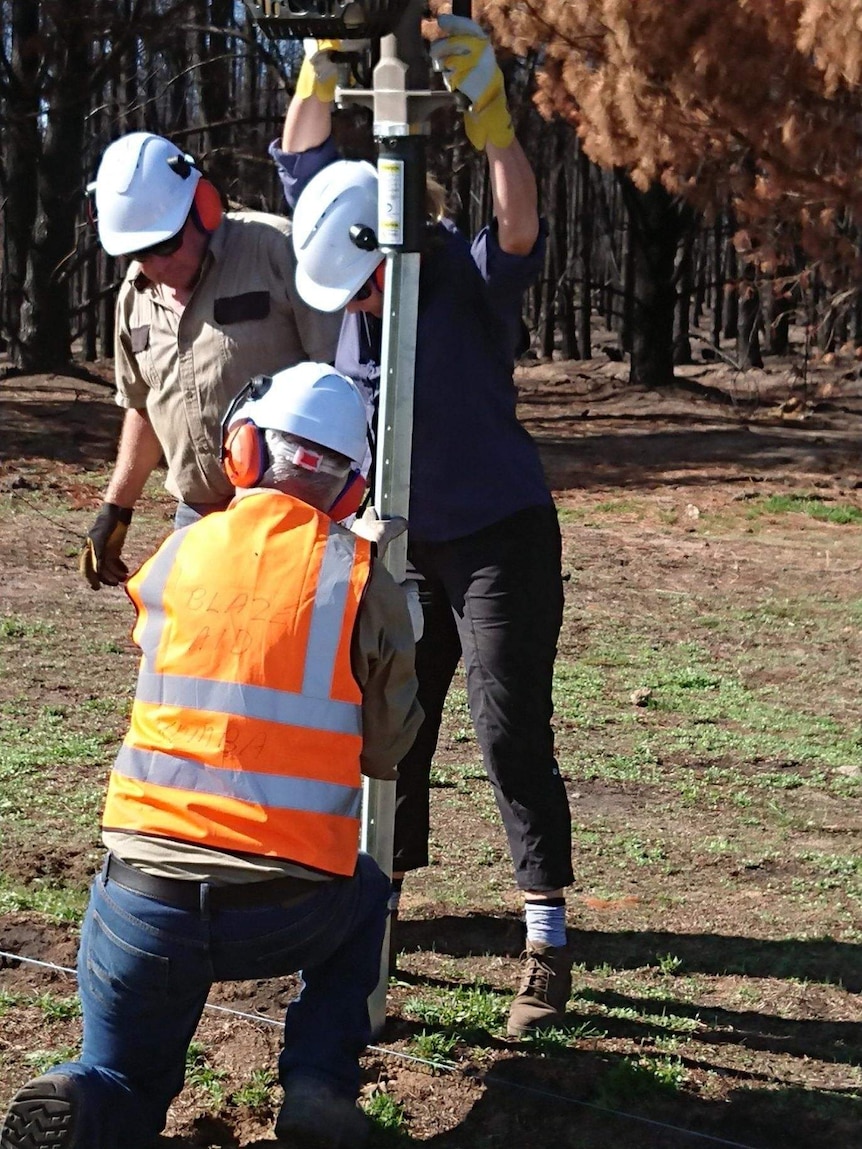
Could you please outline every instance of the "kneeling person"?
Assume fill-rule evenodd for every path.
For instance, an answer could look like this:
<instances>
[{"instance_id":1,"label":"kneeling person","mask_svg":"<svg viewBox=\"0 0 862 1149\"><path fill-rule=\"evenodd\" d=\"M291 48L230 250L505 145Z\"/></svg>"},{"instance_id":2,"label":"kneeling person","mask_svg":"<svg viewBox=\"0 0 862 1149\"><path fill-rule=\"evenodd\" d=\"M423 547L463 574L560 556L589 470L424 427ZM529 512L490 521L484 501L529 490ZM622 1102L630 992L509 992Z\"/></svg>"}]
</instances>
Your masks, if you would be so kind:
<instances>
[{"instance_id":1,"label":"kneeling person","mask_svg":"<svg viewBox=\"0 0 862 1149\"><path fill-rule=\"evenodd\" d=\"M286 1145L359 1146L365 1138L365 1117L355 1105L360 1083L358 1059L370 1036L367 999L378 980L390 882L371 858L358 852L362 774L392 779L419 726L412 631L403 594L373 555L372 545L334 522L356 485L366 441L365 405L353 383L327 365L307 363L252 382L224 419L224 468L240 489L230 506L174 533L127 583L138 616L133 636L142 653L131 724L111 775L103 821L107 858L93 885L82 931L78 971L84 1030L81 1056L24 1085L11 1104L2 1132L2 1149L145 1149L163 1129L169 1105L182 1088L186 1055L213 981L284 976L301 968L304 988L287 1010L279 1076L286 1095L274 1130Z\"/></svg>"}]
</instances>

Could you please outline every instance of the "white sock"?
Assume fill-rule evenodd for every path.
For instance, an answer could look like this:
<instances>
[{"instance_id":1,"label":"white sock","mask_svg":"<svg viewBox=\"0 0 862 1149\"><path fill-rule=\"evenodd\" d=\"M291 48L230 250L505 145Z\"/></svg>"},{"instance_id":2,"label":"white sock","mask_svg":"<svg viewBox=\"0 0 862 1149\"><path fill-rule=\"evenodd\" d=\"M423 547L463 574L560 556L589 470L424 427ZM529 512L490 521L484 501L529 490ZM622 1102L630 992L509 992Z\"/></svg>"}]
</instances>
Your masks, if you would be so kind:
<instances>
[{"instance_id":1,"label":"white sock","mask_svg":"<svg viewBox=\"0 0 862 1149\"><path fill-rule=\"evenodd\" d=\"M550 901L525 900L525 916L527 939L532 942L539 943L556 948L565 948L566 942L565 903L563 899L554 899Z\"/></svg>"}]
</instances>

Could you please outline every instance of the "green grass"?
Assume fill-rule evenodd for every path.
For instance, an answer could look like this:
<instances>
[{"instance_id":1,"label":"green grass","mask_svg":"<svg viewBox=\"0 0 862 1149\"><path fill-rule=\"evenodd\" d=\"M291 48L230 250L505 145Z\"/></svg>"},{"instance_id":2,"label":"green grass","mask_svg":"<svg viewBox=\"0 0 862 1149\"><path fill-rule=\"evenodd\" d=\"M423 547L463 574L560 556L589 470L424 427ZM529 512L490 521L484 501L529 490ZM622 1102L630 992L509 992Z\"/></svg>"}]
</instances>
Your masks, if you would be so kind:
<instances>
[{"instance_id":1,"label":"green grass","mask_svg":"<svg viewBox=\"0 0 862 1149\"><path fill-rule=\"evenodd\" d=\"M558 507L557 511L559 521L562 526L576 523L580 525L590 512L589 508L583 507Z\"/></svg>"},{"instance_id":2,"label":"green grass","mask_svg":"<svg viewBox=\"0 0 862 1149\"><path fill-rule=\"evenodd\" d=\"M658 966L661 973L666 976L675 975L679 970L683 964L682 959L675 955L669 954L658 955Z\"/></svg>"},{"instance_id":3,"label":"green grass","mask_svg":"<svg viewBox=\"0 0 862 1149\"><path fill-rule=\"evenodd\" d=\"M444 706L444 714L453 722L462 723L470 721L470 715L466 689L463 683L463 671L459 671L453 684L448 693Z\"/></svg>"},{"instance_id":4,"label":"green grass","mask_svg":"<svg viewBox=\"0 0 862 1149\"><path fill-rule=\"evenodd\" d=\"M702 1028L699 1018L690 1016L669 1013L664 1009L657 1013L638 1006L609 1006L600 1000L600 995L585 990L581 995L582 1003L590 1012L611 1019L630 1022L635 1022L639 1025L662 1031L667 1031L678 1034L691 1034ZM638 993L647 998L642 983L629 983L624 980L617 985L619 990L636 987ZM666 985L655 990L655 995L663 1000L667 993Z\"/></svg>"},{"instance_id":5,"label":"green grass","mask_svg":"<svg viewBox=\"0 0 862 1149\"><path fill-rule=\"evenodd\" d=\"M444 1031L454 1038L475 1045L486 1035L496 1034L503 1028L508 1008L508 997L490 991L469 986L459 986L452 989L442 990L430 989L422 994L409 997L403 1007L405 1014L427 1025L434 1026Z\"/></svg>"},{"instance_id":6,"label":"green grass","mask_svg":"<svg viewBox=\"0 0 862 1149\"><path fill-rule=\"evenodd\" d=\"M599 1083L596 1098L598 1104L611 1108L631 1108L636 1101L646 1101L651 1097L664 1096L678 1092L685 1083L687 1074L680 1057L662 1055L657 1057L623 1058L610 1068Z\"/></svg>"},{"instance_id":7,"label":"green grass","mask_svg":"<svg viewBox=\"0 0 862 1149\"><path fill-rule=\"evenodd\" d=\"M207 1059L204 1046L196 1041L192 1041L188 1049L186 1059L186 1085L197 1087L207 1095L208 1103L214 1107L220 1107L226 1101L226 1091L224 1081L227 1075L226 1070L214 1068Z\"/></svg>"},{"instance_id":8,"label":"green grass","mask_svg":"<svg viewBox=\"0 0 862 1149\"><path fill-rule=\"evenodd\" d=\"M24 995L0 989L0 1018L12 1011L18 1009L25 999Z\"/></svg>"},{"instance_id":9,"label":"green grass","mask_svg":"<svg viewBox=\"0 0 862 1149\"><path fill-rule=\"evenodd\" d=\"M392 1133L397 1133L404 1129L407 1123L404 1107L388 1093L378 1090L369 1098L364 1107L365 1112L380 1129Z\"/></svg>"},{"instance_id":10,"label":"green grass","mask_svg":"<svg viewBox=\"0 0 862 1149\"><path fill-rule=\"evenodd\" d=\"M753 501L749 506L747 512L749 518L755 518L761 515L777 515L791 513L801 513L820 521L841 525L862 523L862 509L852 504L832 502L815 495L808 495L790 493L772 495Z\"/></svg>"},{"instance_id":11,"label":"green grass","mask_svg":"<svg viewBox=\"0 0 862 1149\"><path fill-rule=\"evenodd\" d=\"M719 759L758 766L765 760L806 764L806 772L763 771L758 785L779 789L810 783L828 784L824 774L812 780L809 771L819 766L862 765L862 726L849 706L833 714L812 708L804 680L794 689L793 678L784 693L748 685L738 668L714 657L705 643L694 641L655 643L634 625L631 629L618 622L589 643L577 662L559 660L554 697L557 714L594 734L580 746L574 767L580 772L618 781L656 782L667 775L666 758L673 755L703 763ZM628 697L641 686L651 691L647 706L634 708ZM730 633L735 625L730 618L724 624ZM793 651L794 664L799 662L798 652Z\"/></svg>"},{"instance_id":12,"label":"green grass","mask_svg":"<svg viewBox=\"0 0 862 1149\"><path fill-rule=\"evenodd\" d=\"M818 852L803 852L797 855L797 860L810 866L814 872L814 880L809 884L820 891L842 890L851 897L862 900L862 857Z\"/></svg>"},{"instance_id":13,"label":"green grass","mask_svg":"<svg viewBox=\"0 0 862 1149\"><path fill-rule=\"evenodd\" d=\"M15 615L7 615L0 618L0 639L11 640L41 638L49 638L56 634L56 628L54 624L38 618L34 619Z\"/></svg>"},{"instance_id":14,"label":"green grass","mask_svg":"<svg viewBox=\"0 0 862 1149\"><path fill-rule=\"evenodd\" d=\"M116 740L113 734L89 733L76 729L76 719L63 708L44 706L34 714L26 725L15 721L16 706L4 703L0 709L0 716L3 720L3 740L0 744L0 769L8 775L20 771L30 771L46 766L75 766L90 765L104 760L106 747ZM7 717L11 710L11 722Z\"/></svg>"},{"instance_id":15,"label":"green grass","mask_svg":"<svg viewBox=\"0 0 862 1149\"><path fill-rule=\"evenodd\" d=\"M523 1041L525 1052L547 1056L562 1052L576 1046L579 1042L599 1040L607 1037L607 1031L595 1027L590 1021L583 1021L576 1024L551 1027L528 1035Z\"/></svg>"},{"instance_id":16,"label":"green grass","mask_svg":"<svg viewBox=\"0 0 862 1149\"><path fill-rule=\"evenodd\" d=\"M113 733L94 733L77 728L78 718L67 714L64 708L44 707L32 715L29 724L23 721L16 703L0 705L3 733L0 742L0 814L5 819L31 820L37 811L82 821L91 827L96 825L116 739ZM92 785L81 784L79 779L71 788L67 783L67 770L81 767L92 767Z\"/></svg>"},{"instance_id":17,"label":"green grass","mask_svg":"<svg viewBox=\"0 0 862 1149\"><path fill-rule=\"evenodd\" d=\"M258 1068L251 1071L248 1079L230 1095L229 1100L231 1105L244 1107L253 1110L267 1110L273 1105L273 1101L278 1082L276 1073L272 1069L264 1068Z\"/></svg>"},{"instance_id":18,"label":"green grass","mask_svg":"<svg viewBox=\"0 0 862 1149\"><path fill-rule=\"evenodd\" d=\"M45 992L34 999L34 1003L48 1020L63 1021L74 1020L81 1017L81 1008L80 1001L77 995L65 997L61 997Z\"/></svg>"},{"instance_id":19,"label":"green grass","mask_svg":"<svg viewBox=\"0 0 862 1149\"><path fill-rule=\"evenodd\" d=\"M455 1063L452 1058L457 1042L453 1035L437 1031L423 1030L411 1039L407 1051L414 1056L446 1068L452 1068Z\"/></svg>"},{"instance_id":20,"label":"green grass","mask_svg":"<svg viewBox=\"0 0 862 1149\"><path fill-rule=\"evenodd\" d=\"M78 924L81 920L87 905L88 894L87 890L62 885L48 886L32 885L26 888L20 888L9 882L0 873L0 913L6 913L24 911L35 911L54 921Z\"/></svg>"},{"instance_id":21,"label":"green grass","mask_svg":"<svg viewBox=\"0 0 862 1149\"><path fill-rule=\"evenodd\" d=\"M440 762L431 767L431 784L433 788L463 790L469 789L469 784L476 779L482 779L486 777L485 771L481 762Z\"/></svg>"},{"instance_id":22,"label":"green grass","mask_svg":"<svg viewBox=\"0 0 862 1149\"><path fill-rule=\"evenodd\" d=\"M60 1064L76 1059L79 1055L79 1050L77 1046L64 1046L56 1049L46 1050L36 1050L26 1054L24 1060L32 1069L33 1076L37 1076L45 1073Z\"/></svg>"},{"instance_id":23,"label":"green grass","mask_svg":"<svg viewBox=\"0 0 862 1149\"><path fill-rule=\"evenodd\" d=\"M622 516L628 517L635 516L639 518L643 517L645 509L643 501L632 498L611 498L596 503L590 509L590 513L608 515L609 517Z\"/></svg>"}]
</instances>

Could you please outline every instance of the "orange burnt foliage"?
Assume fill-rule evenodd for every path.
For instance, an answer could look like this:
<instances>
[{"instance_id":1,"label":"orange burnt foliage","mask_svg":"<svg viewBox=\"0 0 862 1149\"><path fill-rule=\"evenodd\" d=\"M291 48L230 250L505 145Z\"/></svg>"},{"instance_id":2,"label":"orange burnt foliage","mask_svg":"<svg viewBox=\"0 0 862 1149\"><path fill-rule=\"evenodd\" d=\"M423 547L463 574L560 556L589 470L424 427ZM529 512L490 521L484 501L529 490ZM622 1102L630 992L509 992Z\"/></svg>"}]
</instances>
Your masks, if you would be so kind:
<instances>
[{"instance_id":1,"label":"orange burnt foliage","mask_svg":"<svg viewBox=\"0 0 862 1149\"><path fill-rule=\"evenodd\" d=\"M656 181L704 211L730 204L749 230L754 248L768 246L788 230L821 258L847 253L848 221L862 214L862 0L517 0L474 0L473 13L490 29L496 45L536 59L536 104L545 118L562 117L574 126L589 157L600 165L625 167L641 189Z\"/></svg>"}]
</instances>

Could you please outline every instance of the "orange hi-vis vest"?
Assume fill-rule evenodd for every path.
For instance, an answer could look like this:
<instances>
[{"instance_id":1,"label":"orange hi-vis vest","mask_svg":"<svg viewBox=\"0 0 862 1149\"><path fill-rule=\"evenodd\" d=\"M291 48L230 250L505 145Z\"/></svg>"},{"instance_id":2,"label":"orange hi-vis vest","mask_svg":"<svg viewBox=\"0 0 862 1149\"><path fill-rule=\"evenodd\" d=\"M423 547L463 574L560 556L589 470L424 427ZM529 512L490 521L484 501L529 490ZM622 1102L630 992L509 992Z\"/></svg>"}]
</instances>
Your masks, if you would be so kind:
<instances>
[{"instance_id":1,"label":"orange hi-vis vest","mask_svg":"<svg viewBox=\"0 0 862 1149\"><path fill-rule=\"evenodd\" d=\"M350 645L359 606L370 572L370 544L337 527L326 515L287 495L266 491L241 498L231 506L171 535L126 585L138 614L132 637L143 651L130 727L111 774L103 820L104 830L154 835L233 852L279 858L341 876L353 874L358 850L361 800L361 692L351 670Z\"/></svg>"}]
</instances>

